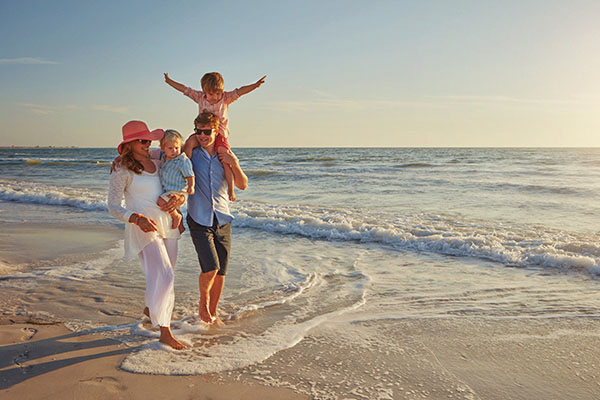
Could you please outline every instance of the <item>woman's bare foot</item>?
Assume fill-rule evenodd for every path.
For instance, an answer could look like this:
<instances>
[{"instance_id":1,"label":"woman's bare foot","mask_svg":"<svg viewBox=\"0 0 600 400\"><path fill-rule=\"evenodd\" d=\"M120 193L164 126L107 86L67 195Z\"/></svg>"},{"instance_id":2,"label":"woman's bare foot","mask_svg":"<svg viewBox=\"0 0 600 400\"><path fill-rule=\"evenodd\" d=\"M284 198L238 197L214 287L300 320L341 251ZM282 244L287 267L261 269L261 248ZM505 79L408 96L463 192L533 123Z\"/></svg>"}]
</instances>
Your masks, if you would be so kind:
<instances>
[{"instance_id":1,"label":"woman's bare foot","mask_svg":"<svg viewBox=\"0 0 600 400\"><path fill-rule=\"evenodd\" d=\"M182 350L187 348L184 344L175 339L169 327L162 327L161 325L160 329L161 333L159 340L160 342L170 346L172 348L176 350Z\"/></svg>"},{"instance_id":2,"label":"woman's bare foot","mask_svg":"<svg viewBox=\"0 0 600 400\"><path fill-rule=\"evenodd\" d=\"M199 315L201 320L206 323L211 324L215 321L215 317L210 314L208 307L208 305L202 302L199 302Z\"/></svg>"},{"instance_id":3,"label":"woman's bare foot","mask_svg":"<svg viewBox=\"0 0 600 400\"><path fill-rule=\"evenodd\" d=\"M143 314L149 318L150 318L149 309L148 307L145 307L143 311Z\"/></svg>"}]
</instances>

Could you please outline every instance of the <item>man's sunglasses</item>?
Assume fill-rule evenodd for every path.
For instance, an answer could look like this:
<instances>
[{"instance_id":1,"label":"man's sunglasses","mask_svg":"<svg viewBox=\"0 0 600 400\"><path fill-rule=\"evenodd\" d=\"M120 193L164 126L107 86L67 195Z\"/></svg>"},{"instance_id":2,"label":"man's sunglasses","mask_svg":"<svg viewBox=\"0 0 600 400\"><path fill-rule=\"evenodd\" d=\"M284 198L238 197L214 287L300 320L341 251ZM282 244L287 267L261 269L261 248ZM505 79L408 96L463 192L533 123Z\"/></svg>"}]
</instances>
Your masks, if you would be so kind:
<instances>
[{"instance_id":1,"label":"man's sunglasses","mask_svg":"<svg viewBox=\"0 0 600 400\"><path fill-rule=\"evenodd\" d=\"M214 129L199 129L195 128L194 130L195 134L200 135L204 134L205 135L209 136L212 134L213 130Z\"/></svg>"}]
</instances>

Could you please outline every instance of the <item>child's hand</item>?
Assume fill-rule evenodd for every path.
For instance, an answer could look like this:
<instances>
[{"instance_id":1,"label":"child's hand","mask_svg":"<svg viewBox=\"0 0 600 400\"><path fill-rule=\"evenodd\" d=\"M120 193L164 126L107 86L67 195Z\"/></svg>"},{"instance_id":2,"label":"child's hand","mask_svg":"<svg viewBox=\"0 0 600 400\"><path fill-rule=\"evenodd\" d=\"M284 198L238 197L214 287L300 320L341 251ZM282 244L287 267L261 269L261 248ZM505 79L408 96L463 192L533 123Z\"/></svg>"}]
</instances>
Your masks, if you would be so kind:
<instances>
[{"instance_id":1,"label":"child's hand","mask_svg":"<svg viewBox=\"0 0 600 400\"><path fill-rule=\"evenodd\" d=\"M264 83L267 76L268 75L266 75L261 78L255 83L257 89L259 87Z\"/></svg>"}]
</instances>

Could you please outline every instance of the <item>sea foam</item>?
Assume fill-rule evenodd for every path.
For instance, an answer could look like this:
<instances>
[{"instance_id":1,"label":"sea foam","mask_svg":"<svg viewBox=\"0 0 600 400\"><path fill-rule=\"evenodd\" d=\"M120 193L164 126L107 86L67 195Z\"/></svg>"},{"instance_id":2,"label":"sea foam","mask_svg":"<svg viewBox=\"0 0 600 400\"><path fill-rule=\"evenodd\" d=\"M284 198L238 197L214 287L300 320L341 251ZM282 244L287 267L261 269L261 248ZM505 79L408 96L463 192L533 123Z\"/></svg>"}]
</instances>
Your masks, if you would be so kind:
<instances>
[{"instance_id":1,"label":"sea foam","mask_svg":"<svg viewBox=\"0 0 600 400\"><path fill-rule=\"evenodd\" d=\"M510 225L494 221L468 220L452 216L419 213L408 215L397 213L373 212L348 208L328 208L305 205L281 205L251 201L239 201L231 205L235 217L234 226L255 229L281 235L298 235L319 240L376 243L400 250L427 252L452 256L471 257L493 261L506 265L522 267L537 266L585 272L594 275L600 275L600 235L584 235L541 226L521 225ZM77 208L82 210L107 211L106 194L73 187L61 187L38 183L0 180L0 200Z\"/></svg>"}]
</instances>

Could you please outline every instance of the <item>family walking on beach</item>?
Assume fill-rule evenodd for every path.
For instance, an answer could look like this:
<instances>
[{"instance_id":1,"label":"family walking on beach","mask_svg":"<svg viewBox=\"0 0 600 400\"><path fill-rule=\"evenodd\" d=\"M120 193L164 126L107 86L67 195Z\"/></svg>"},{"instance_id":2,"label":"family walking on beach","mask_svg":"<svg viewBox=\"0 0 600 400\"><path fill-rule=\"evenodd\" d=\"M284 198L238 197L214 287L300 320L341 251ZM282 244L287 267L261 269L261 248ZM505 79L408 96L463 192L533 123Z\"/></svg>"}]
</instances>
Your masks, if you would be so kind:
<instances>
[{"instance_id":1,"label":"family walking on beach","mask_svg":"<svg viewBox=\"0 0 600 400\"><path fill-rule=\"evenodd\" d=\"M150 131L143 121L129 121L122 128L122 141L117 148L119 155L115 161L115 170L111 173L108 197L108 208L111 215L125 223L125 236L124 243L126 259L139 258L145 275L146 284L144 313L149 317L153 325L160 327L160 341L175 349L186 349L185 345L175 338L170 329L171 316L174 306L174 271L177 258L178 240L184 230L179 209L188 199L186 222L200 263L198 315L203 322L217 326L224 325L217 309L224 285L231 245L231 223L234 218L229 209L229 201L235 201L234 187L245 190L248 180L228 142L228 106L241 96L254 90L264 83L266 75L255 83L230 91L224 91L224 80L218 72L204 74L201 81L202 91L195 90L173 80L165 73L165 82L199 104L199 114L194 121L194 132L185 142L177 131L157 129ZM160 151L150 151L150 143L160 139Z\"/></svg>"}]
</instances>

